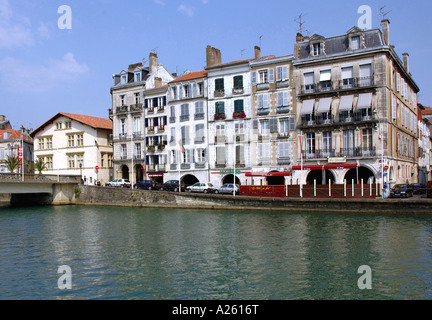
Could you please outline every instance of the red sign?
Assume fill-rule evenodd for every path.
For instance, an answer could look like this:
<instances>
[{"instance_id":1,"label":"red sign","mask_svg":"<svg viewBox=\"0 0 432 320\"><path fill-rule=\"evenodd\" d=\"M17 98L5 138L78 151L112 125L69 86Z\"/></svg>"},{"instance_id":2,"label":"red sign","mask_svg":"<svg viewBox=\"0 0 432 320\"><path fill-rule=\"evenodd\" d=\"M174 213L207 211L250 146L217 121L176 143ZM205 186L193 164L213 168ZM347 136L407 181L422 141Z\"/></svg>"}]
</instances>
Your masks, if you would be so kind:
<instances>
[{"instance_id":1,"label":"red sign","mask_svg":"<svg viewBox=\"0 0 432 320\"><path fill-rule=\"evenodd\" d=\"M94 168L97 170L100 168L97 166Z\"/></svg>"},{"instance_id":2,"label":"red sign","mask_svg":"<svg viewBox=\"0 0 432 320\"><path fill-rule=\"evenodd\" d=\"M19 147L18 150L18 159L20 162L23 158L23 147Z\"/></svg>"},{"instance_id":3,"label":"red sign","mask_svg":"<svg viewBox=\"0 0 432 320\"><path fill-rule=\"evenodd\" d=\"M384 171L386 171L390 168L388 166L384 166Z\"/></svg>"}]
</instances>

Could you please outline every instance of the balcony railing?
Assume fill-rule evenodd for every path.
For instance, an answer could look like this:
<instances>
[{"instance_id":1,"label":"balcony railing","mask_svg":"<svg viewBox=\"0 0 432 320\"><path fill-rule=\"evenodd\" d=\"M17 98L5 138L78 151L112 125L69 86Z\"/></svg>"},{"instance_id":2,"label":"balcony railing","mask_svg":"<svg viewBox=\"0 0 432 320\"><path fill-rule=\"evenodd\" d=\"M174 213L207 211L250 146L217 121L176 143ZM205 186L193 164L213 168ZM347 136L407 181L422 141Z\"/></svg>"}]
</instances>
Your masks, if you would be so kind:
<instances>
[{"instance_id":1,"label":"balcony railing","mask_svg":"<svg viewBox=\"0 0 432 320\"><path fill-rule=\"evenodd\" d=\"M242 87L240 88L233 88L233 94L243 94L244 92L244 88Z\"/></svg>"},{"instance_id":2,"label":"balcony railing","mask_svg":"<svg viewBox=\"0 0 432 320\"><path fill-rule=\"evenodd\" d=\"M302 151L302 155L304 159L321 159L329 157L335 157L336 153L335 154L335 149L316 149L314 150L307 150L309 151L304 150Z\"/></svg>"},{"instance_id":3,"label":"balcony railing","mask_svg":"<svg viewBox=\"0 0 432 320\"><path fill-rule=\"evenodd\" d=\"M289 113L291 110L292 109L288 106L277 106L277 113Z\"/></svg>"},{"instance_id":4,"label":"balcony railing","mask_svg":"<svg viewBox=\"0 0 432 320\"><path fill-rule=\"evenodd\" d=\"M375 81L374 77L359 77L355 78L350 78L339 80L322 81L322 82L311 84L301 86L301 93L302 95L322 93L333 91L347 90L363 88L375 86Z\"/></svg>"},{"instance_id":5,"label":"balcony railing","mask_svg":"<svg viewBox=\"0 0 432 320\"><path fill-rule=\"evenodd\" d=\"M214 97L221 97L225 96L225 91L223 90L215 90L214 93Z\"/></svg>"},{"instance_id":6,"label":"balcony railing","mask_svg":"<svg viewBox=\"0 0 432 320\"><path fill-rule=\"evenodd\" d=\"M322 116L323 114L315 115L315 114L304 116L302 116L301 121L301 127L307 127L319 125L327 125L331 124L336 125L341 125L346 123L363 122L372 121L376 121L376 116L373 112L369 111L365 112L360 111L358 112L345 113L343 112L339 113L339 119L334 118L332 114L324 114L327 116Z\"/></svg>"},{"instance_id":7,"label":"balcony railing","mask_svg":"<svg viewBox=\"0 0 432 320\"><path fill-rule=\"evenodd\" d=\"M116 108L116 113L124 113L128 112L128 106L124 105L120 106Z\"/></svg>"},{"instance_id":8,"label":"balcony railing","mask_svg":"<svg viewBox=\"0 0 432 320\"><path fill-rule=\"evenodd\" d=\"M269 114L270 110L269 108L261 108L257 109L257 114L260 115L264 115Z\"/></svg>"},{"instance_id":9,"label":"balcony railing","mask_svg":"<svg viewBox=\"0 0 432 320\"><path fill-rule=\"evenodd\" d=\"M136 104L130 105L130 112L141 112L143 109L143 104L141 103Z\"/></svg>"},{"instance_id":10,"label":"balcony railing","mask_svg":"<svg viewBox=\"0 0 432 320\"><path fill-rule=\"evenodd\" d=\"M196 113L194 116L194 120L200 120L205 118L205 114L203 113Z\"/></svg>"},{"instance_id":11,"label":"balcony railing","mask_svg":"<svg viewBox=\"0 0 432 320\"><path fill-rule=\"evenodd\" d=\"M269 89L269 83L258 83L256 86L257 90L264 90Z\"/></svg>"},{"instance_id":12,"label":"balcony railing","mask_svg":"<svg viewBox=\"0 0 432 320\"><path fill-rule=\"evenodd\" d=\"M180 118L180 122L187 121L189 121L190 117L189 114L184 114L186 115L181 115Z\"/></svg>"},{"instance_id":13,"label":"balcony railing","mask_svg":"<svg viewBox=\"0 0 432 320\"><path fill-rule=\"evenodd\" d=\"M176 121L176 117L170 117L169 120L170 123L175 123Z\"/></svg>"}]
</instances>

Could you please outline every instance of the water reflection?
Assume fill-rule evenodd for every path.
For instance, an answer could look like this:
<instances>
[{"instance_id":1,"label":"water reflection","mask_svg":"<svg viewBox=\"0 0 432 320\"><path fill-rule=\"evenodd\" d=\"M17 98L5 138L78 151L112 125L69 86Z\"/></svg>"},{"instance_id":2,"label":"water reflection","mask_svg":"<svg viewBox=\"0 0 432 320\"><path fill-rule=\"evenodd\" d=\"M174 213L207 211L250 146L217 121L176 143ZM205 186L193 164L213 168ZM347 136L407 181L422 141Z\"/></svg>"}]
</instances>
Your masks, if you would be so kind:
<instances>
[{"instance_id":1,"label":"water reflection","mask_svg":"<svg viewBox=\"0 0 432 320\"><path fill-rule=\"evenodd\" d=\"M419 299L431 298L432 227L430 217L412 216L322 214L182 210L90 207L42 207L38 208L6 208L0 216L0 298L39 299L265 299ZM57 288L57 267L64 264L69 265L73 273L73 291L62 291ZM362 265L369 265L373 271L373 290L359 290L357 268Z\"/></svg>"}]
</instances>

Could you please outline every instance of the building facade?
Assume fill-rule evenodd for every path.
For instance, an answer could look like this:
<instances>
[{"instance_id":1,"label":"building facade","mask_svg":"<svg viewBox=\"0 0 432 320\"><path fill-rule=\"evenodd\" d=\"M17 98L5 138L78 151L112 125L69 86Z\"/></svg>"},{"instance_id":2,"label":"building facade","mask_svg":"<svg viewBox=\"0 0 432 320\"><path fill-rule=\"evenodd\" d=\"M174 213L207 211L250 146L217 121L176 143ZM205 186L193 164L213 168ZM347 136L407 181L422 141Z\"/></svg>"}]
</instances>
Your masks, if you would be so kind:
<instances>
[{"instance_id":1,"label":"building facade","mask_svg":"<svg viewBox=\"0 0 432 320\"><path fill-rule=\"evenodd\" d=\"M290 167L297 162L296 108L295 109L296 96L291 84L292 74L292 64L293 56L276 57L272 56L260 58L259 52L255 60L250 62L252 85L252 106L253 132L251 153L252 159L252 170L250 184L277 185L283 185L291 181Z\"/></svg>"},{"instance_id":2,"label":"building facade","mask_svg":"<svg viewBox=\"0 0 432 320\"><path fill-rule=\"evenodd\" d=\"M32 132L31 135L35 142L35 149L34 153L35 159L41 159L46 165L46 169L42 172L43 174L64 175L76 175L81 177L87 184L99 184L104 185L112 179L113 175L113 154L112 147L109 143L109 138L112 133L112 121L109 119L60 112Z\"/></svg>"},{"instance_id":3,"label":"building facade","mask_svg":"<svg viewBox=\"0 0 432 320\"><path fill-rule=\"evenodd\" d=\"M147 152L146 139L146 134L149 129L145 127L147 115L153 119L145 108L144 104L145 100L144 92L148 90L162 87L166 85L176 77L167 71L164 66L159 64L157 55L152 52L149 56L149 66L145 67L140 63L129 65L128 69L113 75L114 84L111 88L112 102L112 109L110 109L110 116L113 121L113 132L112 141L114 152L114 178L130 179L131 183L135 183L139 180L143 179L146 162ZM148 92L149 97L147 99L152 96L153 92Z\"/></svg>"},{"instance_id":4,"label":"building facade","mask_svg":"<svg viewBox=\"0 0 432 320\"><path fill-rule=\"evenodd\" d=\"M169 164L170 162L169 174L166 180L177 180L181 179L185 184L190 185L199 181L203 182L210 181L208 158L208 118L207 95L207 71L197 71L188 73L169 83L169 114L168 133L169 141L168 146Z\"/></svg>"},{"instance_id":5,"label":"building facade","mask_svg":"<svg viewBox=\"0 0 432 320\"><path fill-rule=\"evenodd\" d=\"M300 137L298 151L302 169L297 166L293 168L293 177L307 184L348 183L370 183L380 181L392 184L417 181L416 143L417 139L417 94L419 90L409 73L407 56L404 55L404 63L397 55L389 42L389 20L382 20L383 29L361 30L354 26L343 35L327 38L317 35L308 38L298 33L294 50L294 78L297 94L297 126Z\"/></svg>"},{"instance_id":6,"label":"building facade","mask_svg":"<svg viewBox=\"0 0 432 320\"><path fill-rule=\"evenodd\" d=\"M34 148L33 144L33 140L30 136L28 130L23 129L22 127L20 131L12 129L8 121L4 126L5 129L0 129L0 162L7 159L9 157L19 157L19 147L23 148L22 156L23 160L19 166L14 173L33 173L32 168L33 156ZM10 170L4 165L0 164L0 172L6 173L10 173ZM0 122L2 119L0 117Z\"/></svg>"}]
</instances>

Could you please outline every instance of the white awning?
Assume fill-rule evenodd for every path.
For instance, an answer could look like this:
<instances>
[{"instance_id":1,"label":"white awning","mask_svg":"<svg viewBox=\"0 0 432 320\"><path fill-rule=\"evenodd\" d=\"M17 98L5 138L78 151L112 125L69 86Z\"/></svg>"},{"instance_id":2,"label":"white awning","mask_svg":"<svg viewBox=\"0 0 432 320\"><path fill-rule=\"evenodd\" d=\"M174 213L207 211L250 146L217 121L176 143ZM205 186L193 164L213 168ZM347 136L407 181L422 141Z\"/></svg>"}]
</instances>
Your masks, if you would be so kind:
<instances>
[{"instance_id":1,"label":"white awning","mask_svg":"<svg viewBox=\"0 0 432 320\"><path fill-rule=\"evenodd\" d=\"M346 111L347 111L351 110L353 106L353 102L354 96L352 95L348 95L344 96L341 96L341 98L339 108L339 112Z\"/></svg>"},{"instance_id":2,"label":"white awning","mask_svg":"<svg viewBox=\"0 0 432 320\"><path fill-rule=\"evenodd\" d=\"M332 98L323 98L319 100L319 104L317 109L317 113L327 113L330 111L331 101L332 103Z\"/></svg>"},{"instance_id":3,"label":"white awning","mask_svg":"<svg viewBox=\"0 0 432 320\"><path fill-rule=\"evenodd\" d=\"M303 103L301 111L301 115L312 114L313 112L315 101L314 99L310 99L312 100L307 100L303 101Z\"/></svg>"},{"instance_id":4,"label":"white awning","mask_svg":"<svg viewBox=\"0 0 432 320\"><path fill-rule=\"evenodd\" d=\"M320 76L320 81L330 81L331 79L331 70L329 69L327 70L322 70Z\"/></svg>"},{"instance_id":5,"label":"white awning","mask_svg":"<svg viewBox=\"0 0 432 320\"><path fill-rule=\"evenodd\" d=\"M359 95L357 106L357 109L363 109L370 108L372 104L372 93L365 93Z\"/></svg>"}]
</instances>

